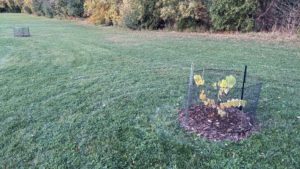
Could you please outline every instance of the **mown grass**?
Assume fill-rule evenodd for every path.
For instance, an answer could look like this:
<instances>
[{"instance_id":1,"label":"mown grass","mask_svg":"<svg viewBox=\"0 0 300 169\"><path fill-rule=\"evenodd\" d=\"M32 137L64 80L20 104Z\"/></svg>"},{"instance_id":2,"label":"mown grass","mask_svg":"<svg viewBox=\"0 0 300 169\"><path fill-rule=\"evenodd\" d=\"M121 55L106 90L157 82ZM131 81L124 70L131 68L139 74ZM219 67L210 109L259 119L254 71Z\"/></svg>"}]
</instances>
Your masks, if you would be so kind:
<instances>
[{"instance_id":1,"label":"mown grass","mask_svg":"<svg viewBox=\"0 0 300 169\"><path fill-rule=\"evenodd\" d=\"M300 115L300 48L296 45L279 42L274 43L251 40L218 39L207 36L176 36L172 33L150 32L134 32L120 29L85 25L70 21L62 21L18 14L0 14L0 168L296 168L300 166L300 119L296 118ZM248 64L250 74L261 77L264 84L257 116L262 124L262 131L239 143L225 142L210 142L182 131L176 123L177 112L186 93L186 87L191 61L200 67L227 69L242 69L244 64ZM33 36L29 38L13 38L12 33L13 26L29 26Z\"/></svg>"}]
</instances>

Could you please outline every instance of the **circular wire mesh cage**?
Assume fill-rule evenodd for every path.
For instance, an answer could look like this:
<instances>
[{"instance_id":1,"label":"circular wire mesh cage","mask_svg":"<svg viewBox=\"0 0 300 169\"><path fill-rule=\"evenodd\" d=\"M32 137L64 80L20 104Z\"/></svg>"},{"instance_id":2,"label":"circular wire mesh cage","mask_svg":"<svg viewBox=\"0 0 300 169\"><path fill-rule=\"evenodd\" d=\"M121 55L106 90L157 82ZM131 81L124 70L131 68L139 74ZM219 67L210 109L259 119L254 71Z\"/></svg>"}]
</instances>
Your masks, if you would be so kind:
<instances>
[{"instance_id":1,"label":"circular wire mesh cage","mask_svg":"<svg viewBox=\"0 0 300 169\"><path fill-rule=\"evenodd\" d=\"M201 100L199 96L202 90L204 90L207 98L210 98L218 103L222 102L224 103L231 100L242 100L246 101L245 107L236 107L241 110L245 113L250 117L252 122L255 122L256 118L256 111L258 106L259 100L262 84L261 80L257 77L252 76L247 74L247 66L244 71L213 69L194 69L192 65L190 76L189 79L187 96L186 97L183 104L183 108L185 119L189 119L189 110L192 106L204 104ZM220 101L218 94L218 89L213 85L219 82L227 76L234 76L236 80L235 86L231 88L226 95L223 95ZM194 80L194 75L200 75L205 81L205 85L201 86L202 87L197 86Z\"/></svg>"},{"instance_id":2,"label":"circular wire mesh cage","mask_svg":"<svg viewBox=\"0 0 300 169\"><path fill-rule=\"evenodd\" d=\"M29 27L15 27L13 30L14 33L14 37L30 37L31 36L30 33Z\"/></svg>"},{"instance_id":3,"label":"circular wire mesh cage","mask_svg":"<svg viewBox=\"0 0 300 169\"><path fill-rule=\"evenodd\" d=\"M160 138L167 141L172 140L182 144L192 146L196 149L201 149L206 140L217 141L225 140L234 141L238 141L247 138L257 131L259 131L259 124L256 120L256 111L258 106L262 83L261 79L251 75L247 75L244 85L244 91L243 88L244 74L245 74L244 70L239 71L233 70L209 69L193 69L192 66L189 76L189 78L187 73L186 93L178 98L178 104L174 104L170 103L161 105L156 110L150 118L151 124ZM241 112L239 109L241 107L233 108L238 111L228 113L228 115L223 118L219 118L218 116L208 117L208 115L215 114L215 111L195 111L196 109L205 107L204 103L199 99L199 94L203 88L206 92L208 98L218 101L218 91L211 85L216 82L217 82L231 75L236 78L236 83L226 96L222 98L222 102L233 99L241 99L242 91L243 91L243 100L247 101L247 103ZM205 85L201 86L197 86L193 77L198 74L202 76L205 81Z\"/></svg>"}]
</instances>

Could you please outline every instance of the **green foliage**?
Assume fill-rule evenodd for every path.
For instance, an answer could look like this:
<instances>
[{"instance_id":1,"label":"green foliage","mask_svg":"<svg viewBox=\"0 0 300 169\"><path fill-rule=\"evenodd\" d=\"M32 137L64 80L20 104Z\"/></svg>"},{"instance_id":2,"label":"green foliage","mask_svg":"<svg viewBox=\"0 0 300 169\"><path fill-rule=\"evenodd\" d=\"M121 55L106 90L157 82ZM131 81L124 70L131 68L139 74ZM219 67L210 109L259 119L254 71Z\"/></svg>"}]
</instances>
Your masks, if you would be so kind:
<instances>
[{"instance_id":1,"label":"green foliage","mask_svg":"<svg viewBox=\"0 0 300 169\"><path fill-rule=\"evenodd\" d=\"M213 26L214 29L218 31L252 31L254 27L254 17L257 7L257 0L213 0L211 5L210 12L211 17Z\"/></svg>"},{"instance_id":2,"label":"green foliage","mask_svg":"<svg viewBox=\"0 0 300 169\"><path fill-rule=\"evenodd\" d=\"M205 92L212 93L214 92L212 90L208 91L204 90L203 86L205 85L205 81L203 77L200 75L194 75L194 81L197 86L203 88L203 89L201 89L199 94L199 98L204 104L204 105L215 108L218 110L218 114L223 118L226 114L225 108L245 106L246 105L246 101L232 98L231 100L227 100L227 102L222 102L222 97L227 95L231 89L235 86L236 82L236 78L232 75L226 76L226 78L222 80L217 83L213 83L213 87L217 90L218 96L218 101L207 97Z\"/></svg>"},{"instance_id":3,"label":"green foliage","mask_svg":"<svg viewBox=\"0 0 300 169\"><path fill-rule=\"evenodd\" d=\"M183 30L200 31L212 29L218 31L239 31L246 32L256 30L269 30L278 29L292 30L295 34L300 24L300 0L275 1L269 0L177 0L0 0L0 12L21 12L32 13L49 17L53 17L57 16L62 17L88 17L90 23L99 24L125 26L131 29L160 29L165 28L183 31Z\"/></svg>"},{"instance_id":4,"label":"green foliage","mask_svg":"<svg viewBox=\"0 0 300 169\"><path fill-rule=\"evenodd\" d=\"M22 11L28 13L33 13L37 15L48 16L46 17L63 16L82 16L84 12L84 10L83 6L84 0L1 0L0 3L0 9L4 7L7 12L20 12Z\"/></svg>"},{"instance_id":5,"label":"green foliage","mask_svg":"<svg viewBox=\"0 0 300 169\"><path fill-rule=\"evenodd\" d=\"M209 25L209 19L207 10L205 5L200 1L191 0L187 1L179 0L155 0L151 1L145 0L126 0L120 1L104 0L94 0L96 1L87 0L85 3L85 14L90 17L90 21L94 23L98 23L103 24L108 20L119 25L121 22L125 26L131 29L158 29L167 27L169 28L182 30L188 28L201 26L205 25L205 26Z\"/></svg>"},{"instance_id":6,"label":"green foliage","mask_svg":"<svg viewBox=\"0 0 300 169\"><path fill-rule=\"evenodd\" d=\"M0 0L0 13L5 12L7 12L7 8L8 10L7 5L4 0Z\"/></svg>"},{"instance_id":7,"label":"green foliage","mask_svg":"<svg viewBox=\"0 0 300 169\"><path fill-rule=\"evenodd\" d=\"M65 0L66 7L65 5L66 11L66 15L69 16L82 16L84 12L84 0Z\"/></svg>"},{"instance_id":8,"label":"green foliage","mask_svg":"<svg viewBox=\"0 0 300 169\"><path fill-rule=\"evenodd\" d=\"M161 19L159 15L159 11L156 5L156 3L159 1L157 0L150 1L146 0L125 0L123 6L122 10L124 25L132 29L156 29L160 28Z\"/></svg>"},{"instance_id":9,"label":"green foliage","mask_svg":"<svg viewBox=\"0 0 300 169\"><path fill-rule=\"evenodd\" d=\"M21 0L0 0L0 12L21 12L23 1Z\"/></svg>"},{"instance_id":10,"label":"green foliage","mask_svg":"<svg viewBox=\"0 0 300 169\"><path fill-rule=\"evenodd\" d=\"M32 0L24 0L22 6L22 12L29 13L27 14L32 14L33 10L32 12Z\"/></svg>"},{"instance_id":11,"label":"green foliage","mask_svg":"<svg viewBox=\"0 0 300 169\"><path fill-rule=\"evenodd\" d=\"M228 93L230 90L231 89L235 86L236 82L236 78L234 76L230 75L231 76L226 76L226 78L222 80L217 83L217 88L219 88L218 96L219 100L223 95L229 94Z\"/></svg>"},{"instance_id":12,"label":"green foliage","mask_svg":"<svg viewBox=\"0 0 300 169\"><path fill-rule=\"evenodd\" d=\"M45 1L41 0L40 3L41 1L41 6L40 6L41 8L40 9L42 14L45 16L52 18L55 14L55 12L54 14L55 10L52 10L55 8L51 5L53 4L50 4L50 1Z\"/></svg>"},{"instance_id":13,"label":"green foliage","mask_svg":"<svg viewBox=\"0 0 300 169\"><path fill-rule=\"evenodd\" d=\"M166 27L173 28L175 24L177 19L178 6L178 1L176 0L160 0L158 4L161 9L160 10L160 16L163 20L165 23Z\"/></svg>"},{"instance_id":14,"label":"green foliage","mask_svg":"<svg viewBox=\"0 0 300 169\"><path fill-rule=\"evenodd\" d=\"M126 27L127 27L134 30L139 29L141 29L141 24L140 17L141 15L138 10L132 10L124 12L123 21Z\"/></svg>"},{"instance_id":15,"label":"green foliage","mask_svg":"<svg viewBox=\"0 0 300 169\"><path fill-rule=\"evenodd\" d=\"M32 0L32 4L31 8L33 13L39 16L44 15L42 4L42 0Z\"/></svg>"},{"instance_id":16,"label":"green foliage","mask_svg":"<svg viewBox=\"0 0 300 169\"><path fill-rule=\"evenodd\" d=\"M143 14L142 13L141 23L141 27L147 29L156 29L161 28L160 25L160 24L162 20L160 17L159 12L159 8L157 8L156 3L159 1L157 0L148 1L150 0L144 0L139 2L141 2L141 3Z\"/></svg>"},{"instance_id":17,"label":"green foliage","mask_svg":"<svg viewBox=\"0 0 300 169\"><path fill-rule=\"evenodd\" d=\"M129 28L134 30L139 29L140 29L142 14L142 10L139 1L131 0L125 0L122 5L121 12L123 25L124 25Z\"/></svg>"},{"instance_id":18,"label":"green foliage","mask_svg":"<svg viewBox=\"0 0 300 169\"><path fill-rule=\"evenodd\" d=\"M300 49L295 41L285 42L253 40L249 41L211 36L187 36L169 33L143 32L138 33L121 29L85 26L72 22L14 14L0 14L0 168L16 169L23 168L44 168L48 169L65 168L122 168L144 169L153 168L194 169L251 168L265 169L272 168L300 168L300 127L299 123L300 91L299 77ZM242 64L247 63L253 75L260 76L264 81L257 117L262 125L262 129L251 137L238 143L206 141L193 134L188 134L178 127L178 108L186 94L186 80L191 62L200 63L199 67L207 66L212 67L237 69ZM19 24L25 24L31 28L34 35L29 39L13 38L11 28Z\"/></svg>"},{"instance_id":19,"label":"green foliage","mask_svg":"<svg viewBox=\"0 0 300 169\"><path fill-rule=\"evenodd\" d=\"M84 4L84 0L53 0L49 2L51 3L51 9L54 14L55 12L55 15L64 16L70 16L79 17L83 15L84 11L83 4Z\"/></svg>"},{"instance_id":20,"label":"green foliage","mask_svg":"<svg viewBox=\"0 0 300 169\"><path fill-rule=\"evenodd\" d=\"M185 1L179 0L160 0L159 3L161 9L160 10L160 17L164 20L165 24L165 26L171 28L175 28L179 30L183 30L189 28L194 28L203 26L208 28L209 22L208 12L206 7L202 1L189 0Z\"/></svg>"},{"instance_id":21,"label":"green foliage","mask_svg":"<svg viewBox=\"0 0 300 169\"><path fill-rule=\"evenodd\" d=\"M179 16L177 25L178 29L182 30L188 28L195 28L199 26L203 26L206 27L208 26L210 21L209 22L208 12L206 6L200 1L191 0L189 1L184 1L179 3Z\"/></svg>"}]
</instances>

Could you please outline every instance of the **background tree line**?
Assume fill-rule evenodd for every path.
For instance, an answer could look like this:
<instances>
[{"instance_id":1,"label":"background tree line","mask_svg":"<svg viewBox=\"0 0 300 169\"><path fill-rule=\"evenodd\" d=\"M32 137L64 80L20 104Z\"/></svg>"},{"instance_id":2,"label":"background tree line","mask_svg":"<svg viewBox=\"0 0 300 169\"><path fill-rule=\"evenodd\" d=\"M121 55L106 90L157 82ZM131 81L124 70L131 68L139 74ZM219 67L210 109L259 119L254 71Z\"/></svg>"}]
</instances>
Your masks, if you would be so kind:
<instances>
[{"instance_id":1,"label":"background tree line","mask_svg":"<svg viewBox=\"0 0 300 169\"><path fill-rule=\"evenodd\" d=\"M86 17L91 23L100 24L121 26L125 26L132 29L160 29L165 28L169 29L182 30L186 29L195 30L234 31L270 31L275 30L290 31L294 32L299 30L300 22L300 0L0 0L0 12L22 12L50 17Z\"/></svg>"}]
</instances>

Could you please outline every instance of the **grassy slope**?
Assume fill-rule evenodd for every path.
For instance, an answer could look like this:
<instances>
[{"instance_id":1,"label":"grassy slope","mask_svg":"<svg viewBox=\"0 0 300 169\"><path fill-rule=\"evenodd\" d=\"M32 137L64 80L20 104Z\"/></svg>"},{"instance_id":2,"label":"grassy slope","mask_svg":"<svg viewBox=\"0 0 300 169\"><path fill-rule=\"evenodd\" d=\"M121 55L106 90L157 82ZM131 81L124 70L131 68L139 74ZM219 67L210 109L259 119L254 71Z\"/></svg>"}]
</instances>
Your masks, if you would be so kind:
<instances>
[{"instance_id":1,"label":"grassy slope","mask_svg":"<svg viewBox=\"0 0 300 169\"><path fill-rule=\"evenodd\" d=\"M263 43L252 41L217 39L202 36L188 37L173 36L174 33L132 32L110 28L81 25L72 22L13 14L0 14L0 168L40 167L53 168L60 167L67 168L91 167L100 168L123 168L127 167L138 168L239 168L243 166L247 168L295 168L300 166L300 121L297 117L300 112L300 47L279 43ZM189 66L192 61L200 66L236 69L241 69L243 64L248 64L250 72L263 78L264 83L259 110L259 119L263 120L264 130L248 139L239 143L212 143L191 135L186 134L176 127L176 111L185 95ZM30 26L33 38L12 38L12 26L25 25Z\"/></svg>"}]
</instances>

